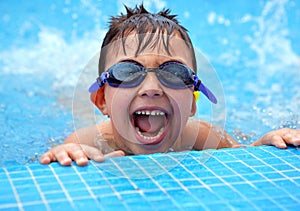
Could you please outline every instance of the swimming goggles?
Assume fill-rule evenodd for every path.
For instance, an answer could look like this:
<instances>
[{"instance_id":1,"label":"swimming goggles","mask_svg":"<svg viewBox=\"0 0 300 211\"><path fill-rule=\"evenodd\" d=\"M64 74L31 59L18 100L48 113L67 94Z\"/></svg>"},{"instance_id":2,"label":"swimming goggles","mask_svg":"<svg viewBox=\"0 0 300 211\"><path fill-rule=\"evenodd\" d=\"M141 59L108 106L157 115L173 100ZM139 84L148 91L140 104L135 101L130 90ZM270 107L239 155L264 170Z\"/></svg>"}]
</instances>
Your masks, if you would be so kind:
<instances>
[{"instance_id":1,"label":"swimming goggles","mask_svg":"<svg viewBox=\"0 0 300 211\"><path fill-rule=\"evenodd\" d=\"M157 77L161 84L169 88L176 89L190 88L190 87L194 86L194 91L201 91L211 102L216 104L217 100L213 93L205 86L194 72L187 66L177 62L168 62L164 63L157 68L146 68L138 63L128 62L121 62L116 64L111 67L106 71L102 73L90 87L89 90L90 93L95 92L101 88L106 82L112 87L127 88L131 88L140 85L146 76L147 72L155 72Z\"/></svg>"}]
</instances>

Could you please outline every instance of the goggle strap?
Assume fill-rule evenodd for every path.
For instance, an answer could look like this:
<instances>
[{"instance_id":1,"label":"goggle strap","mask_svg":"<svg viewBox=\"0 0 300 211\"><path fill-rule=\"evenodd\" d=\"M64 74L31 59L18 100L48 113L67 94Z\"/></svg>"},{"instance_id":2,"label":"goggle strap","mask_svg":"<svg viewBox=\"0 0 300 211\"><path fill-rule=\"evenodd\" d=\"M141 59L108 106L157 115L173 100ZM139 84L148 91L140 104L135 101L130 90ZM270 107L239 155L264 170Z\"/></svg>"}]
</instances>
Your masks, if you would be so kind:
<instances>
[{"instance_id":1,"label":"goggle strap","mask_svg":"<svg viewBox=\"0 0 300 211\"><path fill-rule=\"evenodd\" d=\"M200 91L209 99L212 103L217 104L217 100L214 94L206 87L205 87L203 83L201 83L198 89Z\"/></svg>"},{"instance_id":2,"label":"goggle strap","mask_svg":"<svg viewBox=\"0 0 300 211\"><path fill-rule=\"evenodd\" d=\"M109 73L107 72L103 72L90 87L88 91L91 93L94 92L98 91L102 86L106 83L109 76Z\"/></svg>"},{"instance_id":3,"label":"goggle strap","mask_svg":"<svg viewBox=\"0 0 300 211\"><path fill-rule=\"evenodd\" d=\"M212 103L216 104L217 102L217 100L214 94L206 87L204 85L198 77L197 75L194 75L194 91L201 91Z\"/></svg>"}]
</instances>

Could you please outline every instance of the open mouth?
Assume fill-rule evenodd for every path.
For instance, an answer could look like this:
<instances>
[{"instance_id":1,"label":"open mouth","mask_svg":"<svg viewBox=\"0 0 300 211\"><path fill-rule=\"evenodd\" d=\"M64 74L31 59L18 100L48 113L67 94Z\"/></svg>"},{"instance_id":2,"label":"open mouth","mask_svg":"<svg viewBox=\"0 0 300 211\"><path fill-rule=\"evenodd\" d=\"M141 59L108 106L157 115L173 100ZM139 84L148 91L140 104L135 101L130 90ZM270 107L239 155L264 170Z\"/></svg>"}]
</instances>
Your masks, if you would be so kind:
<instances>
[{"instance_id":1,"label":"open mouth","mask_svg":"<svg viewBox=\"0 0 300 211\"><path fill-rule=\"evenodd\" d=\"M168 116L165 111L157 110L139 110L133 113L133 124L135 128L137 140L143 144L152 145L160 143L164 138L166 134L166 130L168 122Z\"/></svg>"}]
</instances>

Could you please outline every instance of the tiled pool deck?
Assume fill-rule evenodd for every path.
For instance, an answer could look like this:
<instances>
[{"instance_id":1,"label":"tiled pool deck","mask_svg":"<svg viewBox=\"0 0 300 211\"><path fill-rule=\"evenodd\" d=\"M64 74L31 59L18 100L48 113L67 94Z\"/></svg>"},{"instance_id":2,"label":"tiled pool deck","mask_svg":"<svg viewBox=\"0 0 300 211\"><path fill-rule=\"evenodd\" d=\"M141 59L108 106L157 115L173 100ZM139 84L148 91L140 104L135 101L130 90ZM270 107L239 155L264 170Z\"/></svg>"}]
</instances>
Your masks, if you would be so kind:
<instances>
[{"instance_id":1,"label":"tiled pool deck","mask_svg":"<svg viewBox=\"0 0 300 211\"><path fill-rule=\"evenodd\" d=\"M269 146L235 149L214 150L210 151L158 154L147 156L132 156L109 159L102 163L91 162L87 167L79 167L75 165L68 167L62 167L56 163L49 165L41 165L37 164L8 166L0 169L0 210L119 210L235 210L300 210L300 150L296 148L290 148L286 150L282 150Z\"/></svg>"}]
</instances>

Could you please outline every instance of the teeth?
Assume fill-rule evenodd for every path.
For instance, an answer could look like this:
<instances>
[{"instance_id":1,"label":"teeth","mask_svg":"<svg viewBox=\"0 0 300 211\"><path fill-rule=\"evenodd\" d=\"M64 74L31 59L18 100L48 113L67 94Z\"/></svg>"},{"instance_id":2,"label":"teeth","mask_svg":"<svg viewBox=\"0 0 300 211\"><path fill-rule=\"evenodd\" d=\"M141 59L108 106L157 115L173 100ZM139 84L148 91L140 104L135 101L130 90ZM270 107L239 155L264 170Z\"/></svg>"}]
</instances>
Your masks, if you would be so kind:
<instances>
[{"instance_id":1,"label":"teeth","mask_svg":"<svg viewBox=\"0 0 300 211\"><path fill-rule=\"evenodd\" d=\"M159 111L150 111L147 110L143 111L136 111L135 114L140 115L146 115L151 116L149 115L153 116L157 115L157 116L161 115L161 116L165 115L165 112Z\"/></svg>"},{"instance_id":2,"label":"teeth","mask_svg":"<svg viewBox=\"0 0 300 211\"><path fill-rule=\"evenodd\" d=\"M138 127L136 127L136 131L143 139L148 140L154 140L160 137L164 130L164 127L162 127L156 136L152 137L143 135L140 131Z\"/></svg>"}]
</instances>

